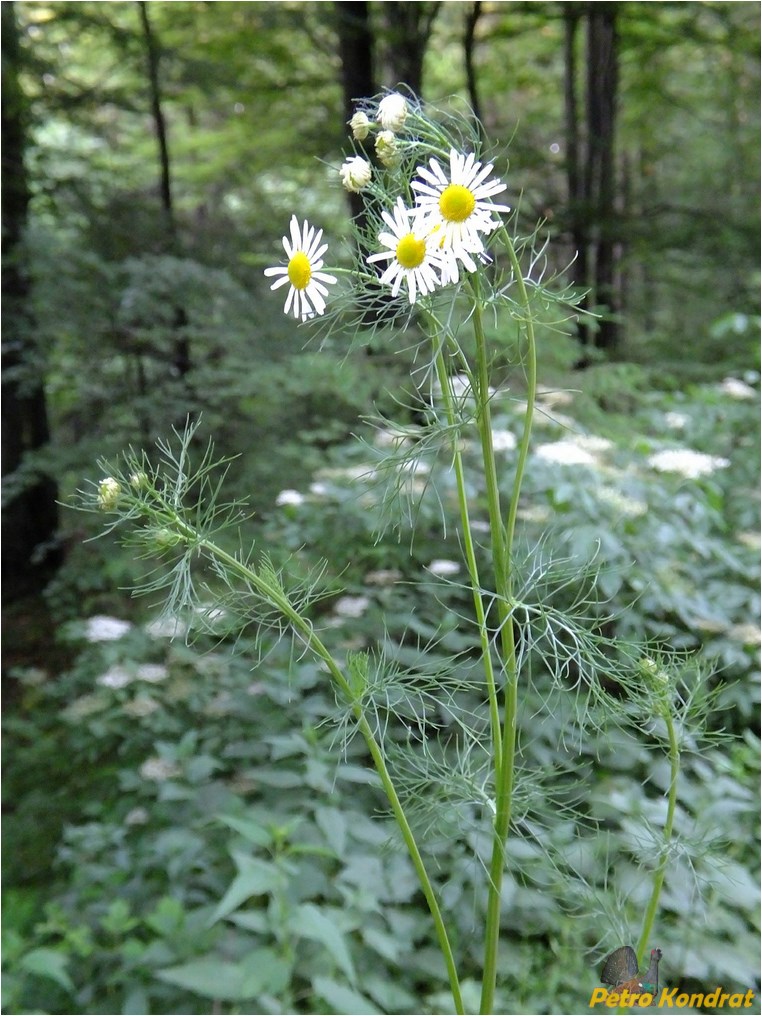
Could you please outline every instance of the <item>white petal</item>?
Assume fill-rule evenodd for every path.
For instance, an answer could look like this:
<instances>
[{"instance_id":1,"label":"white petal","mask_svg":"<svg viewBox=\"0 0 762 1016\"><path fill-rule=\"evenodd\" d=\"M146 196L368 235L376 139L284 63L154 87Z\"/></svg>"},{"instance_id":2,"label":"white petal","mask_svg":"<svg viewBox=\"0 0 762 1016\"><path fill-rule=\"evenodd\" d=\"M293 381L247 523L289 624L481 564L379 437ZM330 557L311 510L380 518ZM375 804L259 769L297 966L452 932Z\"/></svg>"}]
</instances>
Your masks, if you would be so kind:
<instances>
[{"instance_id":1,"label":"white petal","mask_svg":"<svg viewBox=\"0 0 762 1016\"><path fill-rule=\"evenodd\" d=\"M286 274L271 285L271 290L275 290L279 288L285 284L290 282L288 275Z\"/></svg>"},{"instance_id":2,"label":"white petal","mask_svg":"<svg viewBox=\"0 0 762 1016\"><path fill-rule=\"evenodd\" d=\"M372 254L365 259L369 263L374 263L384 259L388 260L397 257L393 250Z\"/></svg>"}]
</instances>

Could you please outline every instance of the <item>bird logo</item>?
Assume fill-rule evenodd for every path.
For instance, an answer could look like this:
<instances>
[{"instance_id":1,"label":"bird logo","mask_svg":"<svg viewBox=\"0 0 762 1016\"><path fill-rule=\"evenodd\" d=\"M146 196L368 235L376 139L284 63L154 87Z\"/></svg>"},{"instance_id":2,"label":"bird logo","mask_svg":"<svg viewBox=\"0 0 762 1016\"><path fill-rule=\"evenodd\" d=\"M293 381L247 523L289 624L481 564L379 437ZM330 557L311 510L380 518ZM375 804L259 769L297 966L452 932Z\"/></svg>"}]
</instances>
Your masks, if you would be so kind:
<instances>
[{"instance_id":1,"label":"bird logo","mask_svg":"<svg viewBox=\"0 0 762 1016\"><path fill-rule=\"evenodd\" d=\"M614 986L614 990L620 994L626 992L634 996L644 994L657 995L659 980L658 968L662 953L658 948L651 950L649 966L645 973L639 974L636 952L629 946L622 946L610 954L605 961L601 974L601 982Z\"/></svg>"}]
</instances>

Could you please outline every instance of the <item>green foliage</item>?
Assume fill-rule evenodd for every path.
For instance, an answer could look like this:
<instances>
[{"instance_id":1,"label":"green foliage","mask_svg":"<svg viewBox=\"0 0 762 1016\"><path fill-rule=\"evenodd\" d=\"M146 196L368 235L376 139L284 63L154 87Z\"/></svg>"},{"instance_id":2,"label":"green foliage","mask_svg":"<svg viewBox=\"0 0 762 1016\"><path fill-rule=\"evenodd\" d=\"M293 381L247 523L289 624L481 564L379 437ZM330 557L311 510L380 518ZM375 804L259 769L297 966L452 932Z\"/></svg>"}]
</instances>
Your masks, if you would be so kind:
<instances>
[{"instance_id":1,"label":"green foliage","mask_svg":"<svg viewBox=\"0 0 762 1016\"><path fill-rule=\"evenodd\" d=\"M199 413L224 455L242 452L224 495L257 511L244 536L268 549L267 579L339 641L353 693L382 733L414 825L435 862L435 879L462 963L466 1011L478 1010L489 799L489 766L466 731L484 708L471 676L480 649L457 534L456 492L441 405L422 406L406 375L418 366L418 322L361 335L356 353L331 334L317 357L272 304L260 269L281 257L270 223L294 210L340 224L347 217L334 172L306 173L316 158L335 162L342 134L332 4L149 4L161 51L161 85L168 124L177 237L171 241L156 192L158 169L145 76L145 47L135 4L20 4L33 131L27 158L33 192L29 237L38 356L31 369L45 375L55 441L6 482L8 492L39 468L56 473L65 498L94 458L145 444ZM756 253L757 27L748 4L621 5L621 232L629 305L626 363L568 375L577 354L552 314L540 315L539 342L554 389L542 393L529 480L519 507L521 538L516 554L544 595L510 607L530 673L519 719L523 763L517 773L496 1012L580 1011L602 953L637 935L660 842L669 776L657 695L634 694L632 673L613 652L616 638L665 642L715 661L702 702L688 672L674 690L709 719L704 743L685 726L674 848L657 928L665 979L748 987L758 974L757 827L759 740L747 729L758 699L758 430L754 390L736 399L719 381L729 369L758 385ZM321 668L241 623L219 574L205 571L190 645L167 641L117 589L134 586L142 566L110 540L79 546L89 524L67 517L75 547L48 597L76 663L62 675L18 669L19 705L6 714L7 792L3 1008L16 1012L448 1012L452 1002L412 867L399 851L353 717L339 709ZM510 184L519 222L542 216L565 238L562 111L560 5L483 5L476 56L488 130L512 143ZM524 386L516 328L499 314L486 322L499 390L492 403L503 495L511 495ZM426 63L429 94L460 92L462 4L442 4ZM129 615L136 625L118 641L88 644L81 617L94 610ZM655 469L650 456L686 450L716 459L702 476ZM629 701L639 738L601 717L598 695ZM158 525L144 535L170 564L184 550L171 530ZM574 255L560 245L534 262L554 274ZM592 637L569 651L579 629L558 624L569 613ZM477 523L486 518L485 491L470 487ZM465 459L478 457L472 426L462 425ZM475 552L481 567L491 560L486 536ZM391 474L399 500L380 493ZM362 428L365 447L344 443Z\"/></svg>"},{"instance_id":2,"label":"green foliage","mask_svg":"<svg viewBox=\"0 0 762 1016\"><path fill-rule=\"evenodd\" d=\"M447 1011L445 985L408 861L393 846L387 820L370 817L382 803L359 741L344 739L344 759L334 752L336 706L318 667L304 659L288 664L284 647L270 647L252 666L249 638L211 642L201 633L191 648L135 627L118 641L84 645L72 671L42 686L20 673L25 699L35 711L5 719L14 760L5 791L24 800L24 825L9 819L11 879L17 882L31 842L66 815L67 828L58 850L57 884L23 905L18 895L8 901L5 991L13 1011L207 1011L213 997L227 1011ZM726 395L715 385L698 387L683 397L628 387L614 373L627 408L628 429L586 395L572 396L572 406L551 405L536 445L570 437L570 412L613 436L600 466L537 465L523 515L528 538L543 508L557 518L554 556L587 554L601 539L599 590L619 632L644 630L721 653L720 688L726 708L711 726L743 730L756 685L752 677L758 647L736 628L755 616L754 552L737 538L754 530L748 494L757 460L739 440L749 432L755 404ZM661 735L653 717L645 716L646 742L605 727L589 734L574 765L563 746L570 716L561 696L539 727L531 717L548 693L544 672L536 671L521 719L527 755L513 848L518 867L505 889L511 902L498 995L501 1011L575 1010L595 980L594 959L629 938L645 904L643 866L651 861L668 772L653 749ZM332 626L354 660L353 671L363 686L372 678L374 662L363 651L384 623L389 654L421 680L422 645L436 639L440 657L475 652L475 633L460 620L468 607L466 592L456 580L412 586L433 559L459 560L459 549L440 532L448 484L433 477L445 497L421 504L412 557L394 538L371 542L377 516L351 446L334 449L334 470L301 505L281 505L268 524L267 541L295 547L308 560L333 547L327 589L342 584L357 603L348 612L337 592L315 607L318 624ZM685 758L676 817L684 848L671 862L657 933L668 985L682 978L747 988L757 968L753 833L760 744L748 732L728 750L704 749ZM467 958L464 991L478 974L479 952L471 942L481 905L480 872L470 854L480 837L467 787L479 769L447 748L454 722L443 715L439 746L465 789L451 797L450 826L430 825L430 809L414 813L437 859L437 879ZM731 464L695 481L647 468L646 456L665 442L665 413L687 416L678 443L710 455L731 454ZM396 681L375 701L393 741L405 749L421 692ZM425 766L409 772L408 790L424 805L442 790L434 746ZM551 766L569 772L550 802L553 818L539 810L538 777ZM714 631L696 624L705 603L686 600L686 589L704 590L710 577L723 592L712 599ZM688 555L674 510L682 501L699 551ZM49 792L30 798L22 777L28 772ZM495 406L497 428L515 425L509 396L504 419ZM585 785L585 814L573 805L581 778ZM225 971L225 1001L210 970ZM683 584L668 579L679 566Z\"/></svg>"}]
</instances>

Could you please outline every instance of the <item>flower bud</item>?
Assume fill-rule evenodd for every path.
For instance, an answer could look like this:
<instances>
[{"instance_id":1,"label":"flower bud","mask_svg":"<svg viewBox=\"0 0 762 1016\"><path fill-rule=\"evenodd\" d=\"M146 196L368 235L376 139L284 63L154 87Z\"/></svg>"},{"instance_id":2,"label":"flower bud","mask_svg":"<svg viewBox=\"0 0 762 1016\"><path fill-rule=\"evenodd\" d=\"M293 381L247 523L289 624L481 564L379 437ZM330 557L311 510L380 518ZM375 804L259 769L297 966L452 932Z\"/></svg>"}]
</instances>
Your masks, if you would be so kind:
<instances>
[{"instance_id":1,"label":"flower bud","mask_svg":"<svg viewBox=\"0 0 762 1016\"><path fill-rule=\"evenodd\" d=\"M388 168L394 168L399 164L400 160L399 146L393 133L388 130L384 130L378 133L375 144L375 150L380 162Z\"/></svg>"},{"instance_id":2,"label":"flower bud","mask_svg":"<svg viewBox=\"0 0 762 1016\"><path fill-rule=\"evenodd\" d=\"M136 471L135 473L131 474L129 480L130 484L134 489L139 490L146 488L148 485L148 475L143 471Z\"/></svg>"},{"instance_id":3,"label":"flower bud","mask_svg":"<svg viewBox=\"0 0 762 1016\"><path fill-rule=\"evenodd\" d=\"M353 137L357 140L361 141L366 139L370 131L370 121L367 115L361 111L357 111L352 117L349 123L352 130Z\"/></svg>"},{"instance_id":4,"label":"flower bud","mask_svg":"<svg viewBox=\"0 0 762 1016\"><path fill-rule=\"evenodd\" d=\"M371 165L363 158L356 156L345 161L341 167L340 172L343 186L350 192L359 192L367 186L371 179L372 171Z\"/></svg>"},{"instance_id":5,"label":"flower bud","mask_svg":"<svg viewBox=\"0 0 762 1016\"><path fill-rule=\"evenodd\" d=\"M394 132L401 130L407 117L408 109L407 101L401 94L394 92L386 96L380 101L378 109L378 121L383 129Z\"/></svg>"},{"instance_id":6,"label":"flower bud","mask_svg":"<svg viewBox=\"0 0 762 1016\"><path fill-rule=\"evenodd\" d=\"M109 511L114 509L121 494L121 486L118 481L111 477L108 477L101 480L98 485L98 504L101 509L105 511Z\"/></svg>"},{"instance_id":7,"label":"flower bud","mask_svg":"<svg viewBox=\"0 0 762 1016\"><path fill-rule=\"evenodd\" d=\"M162 527L154 531L152 535L157 549L161 551L174 547L181 543L183 538L179 534L168 528Z\"/></svg>"}]
</instances>

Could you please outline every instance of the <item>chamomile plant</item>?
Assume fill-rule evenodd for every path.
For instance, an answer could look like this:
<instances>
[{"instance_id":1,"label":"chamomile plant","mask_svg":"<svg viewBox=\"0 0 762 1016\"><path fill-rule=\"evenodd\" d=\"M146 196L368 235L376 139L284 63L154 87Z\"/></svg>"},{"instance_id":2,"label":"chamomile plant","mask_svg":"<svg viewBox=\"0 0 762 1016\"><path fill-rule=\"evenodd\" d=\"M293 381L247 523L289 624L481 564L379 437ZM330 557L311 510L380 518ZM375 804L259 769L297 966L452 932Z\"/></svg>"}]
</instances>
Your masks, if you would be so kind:
<instances>
[{"instance_id":1,"label":"chamomile plant","mask_svg":"<svg viewBox=\"0 0 762 1016\"><path fill-rule=\"evenodd\" d=\"M549 542L526 548L519 529L522 484L529 464L538 385L538 321L550 337L576 314L575 295L550 273L547 243L538 230L522 235L505 159L484 147L482 130L470 117L435 111L398 92L361 102L350 122L352 152L337 171L336 181L365 200L349 243L324 238L322 227L293 212L282 239L284 258L264 271L276 291L288 286L283 309L323 337L339 328L387 342L397 333L412 350L417 423L369 419L380 435L371 472L381 488L379 519L399 530L419 517L408 505L431 494L454 507L462 560L450 570L432 566L423 581L449 618L440 638L421 646L413 664L382 635L377 646L353 650L331 643L332 628L320 629L314 605L324 593L321 571L291 573L246 539L243 507L223 502L223 479L209 450L193 464L195 424L159 446L158 460L130 450L121 466L102 464L103 473L83 495L85 506L106 516L109 529L126 524L132 544L161 560L143 591L165 591L168 613L204 618L197 604L214 598L231 622L259 629L264 647L272 635L293 640L293 653L316 656L337 697L337 746L362 737L428 906L457 1014L475 1010L464 992L464 948L430 844L439 834L462 836L472 853L479 918L468 945L470 985L474 941L480 953L479 1013L494 1013L499 965L502 990L510 996L512 975L501 961L500 934L510 917L510 893L503 891L507 871L513 885L534 880L526 857L541 852L555 877L534 882L554 895L565 880L564 901L579 913L595 896L568 863L568 829L596 831L596 815L584 802L588 735L616 740L622 730L662 748L669 767L667 817L653 855L639 860L653 884L641 932L632 913L601 934L599 914L588 926L588 946L612 947L606 936L628 932L643 953L656 920L666 869L672 858L676 789L682 753L699 743L706 702L702 677L689 662L611 636L617 625L595 595L595 564L555 560ZM510 470L504 469L505 432L492 421L506 395L496 374L496 350L487 336L497 320L514 335L515 365L525 377ZM447 653L445 637L454 614L445 604L457 592L456 624L469 632L474 651ZM543 737L560 728L566 762L563 768L541 764ZM228 528L240 530L236 552L218 534ZM392 728L407 730L407 739L391 738ZM353 261L348 268L340 253L351 249ZM532 851L513 849L529 837Z\"/></svg>"}]
</instances>

